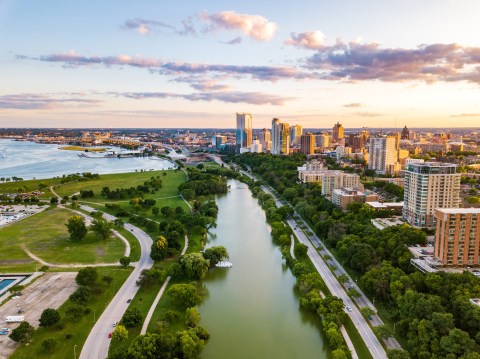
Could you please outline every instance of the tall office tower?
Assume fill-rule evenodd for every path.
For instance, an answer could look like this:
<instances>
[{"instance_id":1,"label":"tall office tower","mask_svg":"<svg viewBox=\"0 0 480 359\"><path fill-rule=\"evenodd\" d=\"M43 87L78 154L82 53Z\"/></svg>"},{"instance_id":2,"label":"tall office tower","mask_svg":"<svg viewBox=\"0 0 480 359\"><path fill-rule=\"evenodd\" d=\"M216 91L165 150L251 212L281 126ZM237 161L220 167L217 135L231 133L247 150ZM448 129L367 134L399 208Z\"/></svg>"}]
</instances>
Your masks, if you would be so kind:
<instances>
[{"instance_id":1,"label":"tall office tower","mask_svg":"<svg viewBox=\"0 0 480 359\"><path fill-rule=\"evenodd\" d=\"M409 139L409 135L410 131L408 129L406 125L405 125L401 133L401 139L407 139L407 140Z\"/></svg>"},{"instance_id":2,"label":"tall office tower","mask_svg":"<svg viewBox=\"0 0 480 359\"><path fill-rule=\"evenodd\" d=\"M236 131L236 144L237 152L239 152L241 148L249 148L252 142L252 115L248 113L236 113L237 130Z\"/></svg>"},{"instance_id":3,"label":"tall office tower","mask_svg":"<svg viewBox=\"0 0 480 359\"><path fill-rule=\"evenodd\" d=\"M290 128L290 146L294 146L300 144L301 137L303 133L303 130L301 125L295 125Z\"/></svg>"},{"instance_id":4,"label":"tall office tower","mask_svg":"<svg viewBox=\"0 0 480 359\"><path fill-rule=\"evenodd\" d=\"M314 135L309 132L301 136L301 152L304 154L309 155L314 153L314 149L315 139Z\"/></svg>"},{"instance_id":5,"label":"tall office tower","mask_svg":"<svg viewBox=\"0 0 480 359\"><path fill-rule=\"evenodd\" d=\"M271 133L272 141L272 145L271 154L289 154L290 136L290 127L287 123L283 123L277 118L272 119L272 129Z\"/></svg>"},{"instance_id":6,"label":"tall office tower","mask_svg":"<svg viewBox=\"0 0 480 359\"><path fill-rule=\"evenodd\" d=\"M438 208L455 208L459 207L460 201L460 182L461 174L456 172L456 165L454 164L431 162L423 163L410 163L405 170L405 180L403 218L407 220L412 226L432 228L434 225L434 210Z\"/></svg>"},{"instance_id":7,"label":"tall office tower","mask_svg":"<svg viewBox=\"0 0 480 359\"><path fill-rule=\"evenodd\" d=\"M338 122L334 125L332 131L332 139L335 143L336 142L344 138L344 129L342 125Z\"/></svg>"},{"instance_id":8,"label":"tall office tower","mask_svg":"<svg viewBox=\"0 0 480 359\"><path fill-rule=\"evenodd\" d=\"M323 133L319 135L315 135L315 146L319 148L320 148L321 152L324 149L329 147L330 145L330 136L327 134L329 133Z\"/></svg>"},{"instance_id":9,"label":"tall office tower","mask_svg":"<svg viewBox=\"0 0 480 359\"><path fill-rule=\"evenodd\" d=\"M263 128L258 135L258 139L260 142L262 146L263 151L270 151L271 149L271 134L270 130Z\"/></svg>"},{"instance_id":10,"label":"tall office tower","mask_svg":"<svg viewBox=\"0 0 480 359\"><path fill-rule=\"evenodd\" d=\"M480 208L440 208L435 210L436 229L435 242L435 258L445 266L476 266L480 265Z\"/></svg>"},{"instance_id":11,"label":"tall office tower","mask_svg":"<svg viewBox=\"0 0 480 359\"><path fill-rule=\"evenodd\" d=\"M371 137L369 145L369 163L368 168L374 170L380 174L398 174L401 165L398 162L398 153L396 146L397 139L393 136L387 136L385 137Z\"/></svg>"}]
</instances>

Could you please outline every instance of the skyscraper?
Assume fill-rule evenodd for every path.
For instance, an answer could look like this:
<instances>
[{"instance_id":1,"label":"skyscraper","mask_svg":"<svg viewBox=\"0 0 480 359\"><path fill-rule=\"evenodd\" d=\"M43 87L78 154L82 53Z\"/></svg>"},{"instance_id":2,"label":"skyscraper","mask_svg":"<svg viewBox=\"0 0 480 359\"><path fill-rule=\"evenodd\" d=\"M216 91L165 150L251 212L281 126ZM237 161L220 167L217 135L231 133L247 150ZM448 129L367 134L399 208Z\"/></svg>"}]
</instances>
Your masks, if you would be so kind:
<instances>
[{"instance_id":1,"label":"skyscraper","mask_svg":"<svg viewBox=\"0 0 480 359\"><path fill-rule=\"evenodd\" d=\"M271 149L271 134L270 130L263 128L258 135L258 138L261 144L264 151L270 151Z\"/></svg>"},{"instance_id":2,"label":"skyscraper","mask_svg":"<svg viewBox=\"0 0 480 359\"><path fill-rule=\"evenodd\" d=\"M342 125L338 122L334 125L332 131L332 140L335 142L340 140L344 138L344 129Z\"/></svg>"},{"instance_id":3,"label":"skyscraper","mask_svg":"<svg viewBox=\"0 0 480 359\"><path fill-rule=\"evenodd\" d=\"M369 150L369 159L368 168L374 170L380 174L397 174L400 169L400 165L398 161L397 141L396 137L390 136L386 136L382 137L370 137Z\"/></svg>"},{"instance_id":4,"label":"skyscraper","mask_svg":"<svg viewBox=\"0 0 480 359\"><path fill-rule=\"evenodd\" d=\"M248 113L236 113L237 130L236 131L236 144L237 152L239 152L241 148L247 148L251 146L252 140L252 115Z\"/></svg>"},{"instance_id":5,"label":"skyscraper","mask_svg":"<svg viewBox=\"0 0 480 359\"><path fill-rule=\"evenodd\" d=\"M303 130L301 125L295 125L290 128L290 146L292 146L300 144L300 139L303 133Z\"/></svg>"},{"instance_id":6,"label":"skyscraper","mask_svg":"<svg viewBox=\"0 0 480 359\"><path fill-rule=\"evenodd\" d=\"M314 153L315 136L311 133L309 132L301 136L301 152L304 154L309 155Z\"/></svg>"},{"instance_id":7,"label":"skyscraper","mask_svg":"<svg viewBox=\"0 0 480 359\"><path fill-rule=\"evenodd\" d=\"M405 178L404 199L403 216L412 226L433 228L434 224L434 210L438 208L455 208L459 207L460 201L460 173L456 173L456 165L454 164L431 162L423 163L410 163L405 170Z\"/></svg>"},{"instance_id":8,"label":"skyscraper","mask_svg":"<svg viewBox=\"0 0 480 359\"><path fill-rule=\"evenodd\" d=\"M277 118L272 119L272 129L271 133L272 141L272 145L271 154L289 154L290 136L290 128L289 124L283 123Z\"/></svg>"}]
</instances>

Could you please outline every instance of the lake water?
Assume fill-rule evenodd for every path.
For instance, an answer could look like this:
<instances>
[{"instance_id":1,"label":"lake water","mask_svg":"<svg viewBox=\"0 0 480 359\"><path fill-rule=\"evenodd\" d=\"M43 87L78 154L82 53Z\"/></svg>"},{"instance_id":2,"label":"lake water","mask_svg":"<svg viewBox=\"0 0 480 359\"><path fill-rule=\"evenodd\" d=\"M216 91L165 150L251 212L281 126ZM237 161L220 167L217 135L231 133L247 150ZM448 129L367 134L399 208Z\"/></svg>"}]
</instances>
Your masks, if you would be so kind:
<instances>
[{"instance_id":1,"label":"lake water","mask_svg":"<svg viewBox=\"0 0 480 359\"><path fill-rule=\"evenodd\" d=\"M216 228L211 230L207 247L221 245L226 247L230 255L230 260L233 264L233 268L215 268L210 270L204 281L207 291L207 297L199 308L202 318L201 323L212 335L202 354L202 358L214 359L257 358L304 358L329 358L329 351L324 342L318 317L300 309L298 297L294 289L295 278L284 264L279 247L272 243L270 232L264 213L246 185L236 181L229 181L231 188L228 194L217 197L219 212Z\"/></svg>"},{"instance_id":2,"label":"lake water","mask_svg":"<svg viewBox=\"0 0 480 359\"><path fill-rule=\"evenodd\" d=\"M83 152L64 150L59 150L65 145L47 144L39 144L31 142L16 141L0 139L0 177L10 177L14 176L26 179L31 179L35 178L39 179L59 176L66 174L89 172L101 174L131 172L143 170L160 170L170 168L174 165L171 162L159 159L143 158L84 158L77 156ZM107 146L120 152L119 147Z\"/></svg>"}]
</instances>

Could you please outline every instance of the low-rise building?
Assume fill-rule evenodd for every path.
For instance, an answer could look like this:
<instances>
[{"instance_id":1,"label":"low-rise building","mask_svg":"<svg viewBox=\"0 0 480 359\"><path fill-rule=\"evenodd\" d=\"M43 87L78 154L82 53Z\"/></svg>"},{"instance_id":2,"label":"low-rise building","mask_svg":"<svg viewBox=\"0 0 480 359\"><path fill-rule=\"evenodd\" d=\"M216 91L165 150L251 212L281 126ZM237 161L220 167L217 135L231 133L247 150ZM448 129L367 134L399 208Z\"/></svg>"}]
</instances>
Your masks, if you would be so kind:
<instances>
[{"instance_id":1,"label":"low-rise building","mask_svg":"<svg viewBox=\"0 0 480 359\"><path fill-rule=\"evenodd\" d=\"M369 191L361 191L356 188L349 188L343 187L338 189L334 189L332 192L331 200L333 204L345 210L346 210L349 204L353 202L358 202L363 203L373 201L378 201L379 197L376 193Z\"/></svg>"}]
</instances>

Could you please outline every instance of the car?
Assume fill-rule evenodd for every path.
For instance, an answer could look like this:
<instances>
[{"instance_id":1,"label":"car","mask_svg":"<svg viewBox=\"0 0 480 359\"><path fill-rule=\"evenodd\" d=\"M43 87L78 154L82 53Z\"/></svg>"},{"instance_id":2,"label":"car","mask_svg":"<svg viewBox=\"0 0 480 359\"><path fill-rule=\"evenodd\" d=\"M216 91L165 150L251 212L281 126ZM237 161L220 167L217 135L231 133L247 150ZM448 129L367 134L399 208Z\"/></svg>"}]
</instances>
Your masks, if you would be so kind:
<instances>
[{"instance_id":1,"label":"car","mask_svg":"<svg viewBox=\"0 0 480 359\"><path fill-rule=\"evenodd\" d=\"M117 323L118 322L114 322L113 325L113 327L116 327Z\"/></svg>"},{"instance_id":2,"label":"car","mask_svg":"<svg viewBox=\"0 0 480 359\"><path fill-rule=\"evenodd\" d=\"M352 310L353 309L349 306L346 307L346 308L348 312L351 312Z\"/></svg>"},{"instance_id":3,"label":"car","mask_svg":"<svg viewBox=\"0 0 480 359\"><path fill-rule=\"evenodd\" d=\"M0 335L8 335L8 332L4 331L0 331Z\"/></svg>"},{"instance_id":4,"label":"car","mask_svg":"<svg viewBox=\"0 0 480 359\"><path fill-rule=\"evenodd\" d=\"M4 327L6 328L1 328L0 331L3 332L10 332L10 328L8 328Z\"/></svg>"},{"instance_id":5,"label":"car","mask_svg":"<svg viewBox=\"0 0 480 359\"><path fill-rule=\"evenodd\" d=\"M108 338L112 338L112 334L111 331L108 335Z\"/></svg>"},{"instance_id":6,"label":"car","mask_svg":"<svg viewBox=\"0 0 480 359\"><path fill-rule=\"evenodd\" d=\"M129 299L128 298L127 303L129 303L133 300L131 299Z\"/></svg>"}]
</instances>

